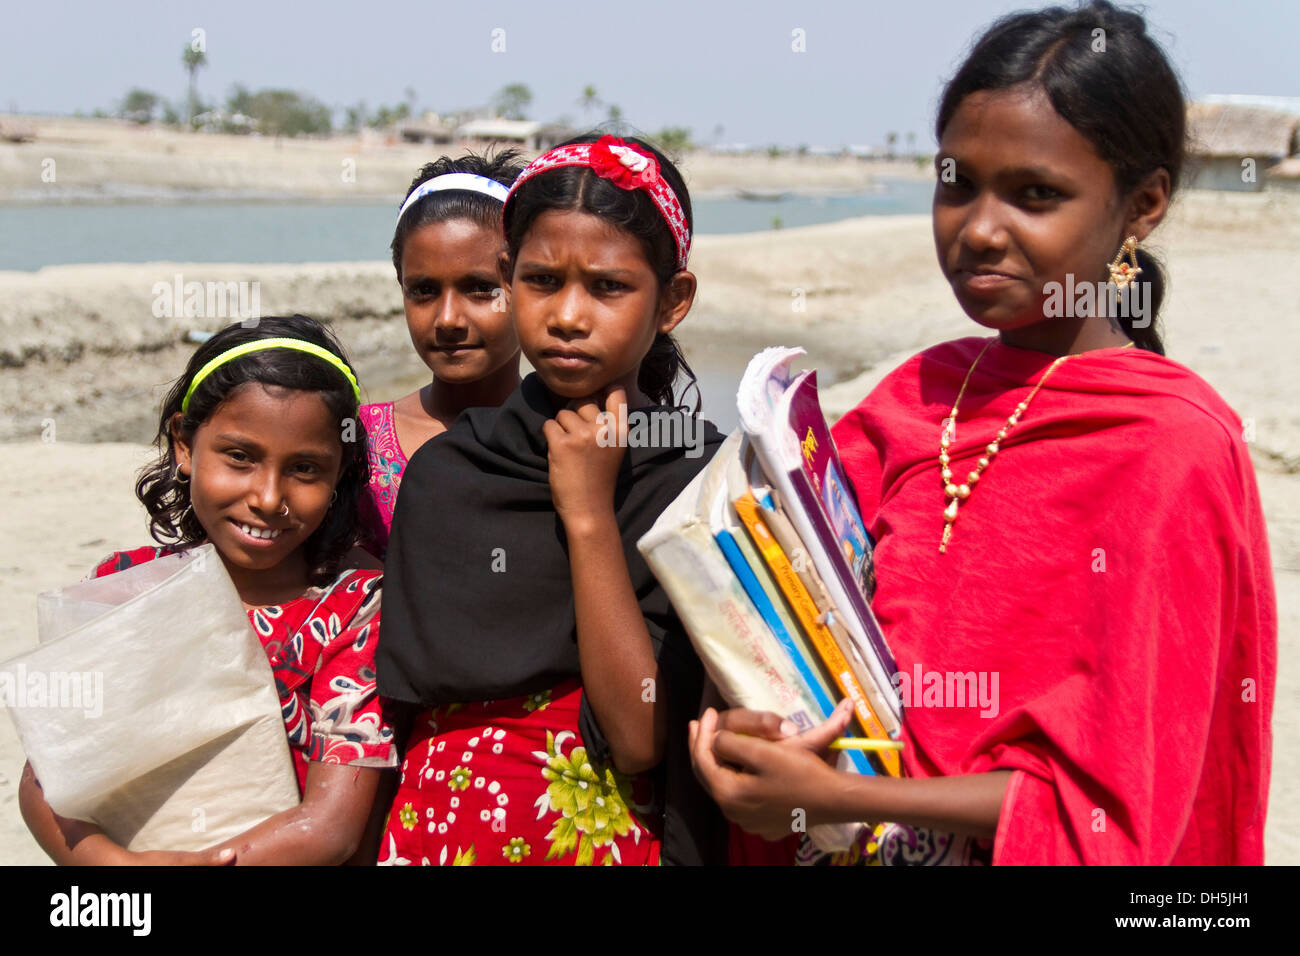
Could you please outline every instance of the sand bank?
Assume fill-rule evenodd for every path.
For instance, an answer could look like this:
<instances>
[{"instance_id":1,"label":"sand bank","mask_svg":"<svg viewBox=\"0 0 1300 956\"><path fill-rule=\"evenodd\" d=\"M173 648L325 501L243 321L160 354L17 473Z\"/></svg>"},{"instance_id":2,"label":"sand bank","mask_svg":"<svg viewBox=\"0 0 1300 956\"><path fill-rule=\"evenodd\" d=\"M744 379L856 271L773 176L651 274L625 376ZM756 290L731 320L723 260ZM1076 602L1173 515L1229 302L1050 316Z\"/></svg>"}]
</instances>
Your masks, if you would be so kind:
<instances>
[{"instance_id":1,"label":"sand bank","mask_svg":"<svg viewBox=\"0 0 1300 956\"><path fill-rule=\"evenodd\" d=\"M336 135L326 139L298 139L184 132L122 121L41 117L8 117L34 131L35 139L24 143L0 143L0 202L134 201L145 198L180 201L195 198L308 198L343 202L376 198L398 204L418 167L444 153L457 153L461 148L401 143L370 130L364 135ZM805 192L860 191L869 188L875 177L926 178L933 173L911 161L866 161L850 157L813 156L719 155L694 150L679 158L690 189L723 193L740 188Z\"/></svg>"}]
</instances>

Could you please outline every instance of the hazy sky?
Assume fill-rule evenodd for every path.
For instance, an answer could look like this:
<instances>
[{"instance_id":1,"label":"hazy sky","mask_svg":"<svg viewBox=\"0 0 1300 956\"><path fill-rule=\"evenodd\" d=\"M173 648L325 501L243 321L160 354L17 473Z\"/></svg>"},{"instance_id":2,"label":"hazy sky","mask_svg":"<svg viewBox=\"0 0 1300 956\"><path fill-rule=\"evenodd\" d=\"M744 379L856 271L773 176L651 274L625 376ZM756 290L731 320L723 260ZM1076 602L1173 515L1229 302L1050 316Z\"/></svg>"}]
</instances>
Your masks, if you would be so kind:
<instances>
[{"instance_id":1,"label":"hazy sky","mask_svg":"<svg viewBox=\"0 0 1300 956\"><path fill-rule=\"evenodd\" d=\"M646 133L668 125L688 126L698 141L711 142L720 123L724 142L839 145L882 143L887 132L916 133L919 146L930 144L929 128L939 88L978 31L999 14L1035 4L992 0L867 0L831 2L633 0L623 3L317 1L313 3L165 0L66 3L5 0L0 32L0 109L57 113L116 109L125 91L136 85L182 101L186 82L179 58L195 27L205 30L209 66L198 74L201 98L223 102L231 85L293 87L337 109L364 99L370 107L401 102L409 85L417 91L418 109L446 110L487 103L502 85L523 81L534 93L531 118L584 120L577 99L586 83L622 109L625 120ZM1146 5L1149 25L1171 55L1192 97L1213 93L1300 95L1296 58L1300 3L1288 0L1157 0ZM804 30L806 53L791 51L793 30ZM493 52L493 30L504 30L505 52Z\"/></svg>"}]
</instances>

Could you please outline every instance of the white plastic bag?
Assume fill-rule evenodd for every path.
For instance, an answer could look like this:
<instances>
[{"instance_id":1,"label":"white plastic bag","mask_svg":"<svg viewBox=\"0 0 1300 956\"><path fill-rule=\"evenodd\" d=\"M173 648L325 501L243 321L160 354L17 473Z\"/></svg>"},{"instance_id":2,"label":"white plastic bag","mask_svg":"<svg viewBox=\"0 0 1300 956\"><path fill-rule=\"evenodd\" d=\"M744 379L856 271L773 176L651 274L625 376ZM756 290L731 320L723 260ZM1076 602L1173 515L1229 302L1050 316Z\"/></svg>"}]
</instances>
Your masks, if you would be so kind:
<instances>
[{"instance_id":1,"label":"white plastic bag","mask_svg":"<svg viewBox=\"0 0 1300 956\"><path fill-rule=\"evenodd\" d=\"M195 850L214 845L299 802L297 783L269 662L223 565L211 544L38 597L39 648L0 666L0 686L9 683L6 702L25 751L52 810L63 816L92 821L129 850Z\"/></svg>"}]
</instances>

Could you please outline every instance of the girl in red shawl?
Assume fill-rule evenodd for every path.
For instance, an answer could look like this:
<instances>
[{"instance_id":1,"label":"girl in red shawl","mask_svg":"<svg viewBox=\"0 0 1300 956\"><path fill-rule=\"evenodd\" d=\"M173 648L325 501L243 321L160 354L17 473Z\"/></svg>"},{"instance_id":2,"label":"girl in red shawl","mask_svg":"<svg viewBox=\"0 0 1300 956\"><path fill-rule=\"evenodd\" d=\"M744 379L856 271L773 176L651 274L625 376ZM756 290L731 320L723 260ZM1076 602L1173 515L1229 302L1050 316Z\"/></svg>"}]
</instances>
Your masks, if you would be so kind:
<instances>
[{"instance_id":1,"label":"girl in red shawl","mask_svg":"<svg viewBox=\"0 0 1300 956\"><path fill-rule=\"evenodd\" d=\"M1160 267L1139 245L1164 218L1183 163L1184 107L1177 78L1136 15L1098 2L1074 12L1057 8L1009 17L994 24L947 87L939 108L933 224L939 263L965 313L997 336L965 338L930 348L893 371L833 431L877 547L874 610L898 660L908 779L865 778L836 772L816 755L849 721L846 710L803 737L785 737L778 717L745 711L705 712L690 731L696 770L731 820L770 839L789 834L793 809L806 810L806 823L888 819L868 849L901 861L939 858L971 863L991 844L992 863L1261 864L1270 764L1277 621L1265 527L1240 420L1205 381L1165 355L1154 321L1164 289ZM1083 286L1103 287L1109 275L1129 289L1116 310L1088 309ZM979 701L949 699L954 675L980 687ZM1093 44L1104 29L1104 56Z\"/></svg>"}]
</instances>

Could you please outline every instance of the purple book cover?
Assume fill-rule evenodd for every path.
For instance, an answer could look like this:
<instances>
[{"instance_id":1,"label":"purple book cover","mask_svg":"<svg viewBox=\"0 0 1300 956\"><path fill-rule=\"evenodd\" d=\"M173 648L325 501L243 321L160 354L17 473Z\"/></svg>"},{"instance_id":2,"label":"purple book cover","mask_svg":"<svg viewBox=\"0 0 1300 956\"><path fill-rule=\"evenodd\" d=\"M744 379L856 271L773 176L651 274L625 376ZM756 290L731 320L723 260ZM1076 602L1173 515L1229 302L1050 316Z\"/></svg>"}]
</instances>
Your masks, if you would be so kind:
<instances>
[{"instance_id":1,"label":"purple book cover","mask_svg":"<svg viewBox=\"0 0 1300 956\"><path fill-rule=\"evenodd\" d=\"M862 520L851 488L844 476L838 453L821 409L818 397L815 369L800 374L790 386L788 426L798 446L799 466L791 471L792 482L804 508L812 518L824 547L831 553L838 552L845 560L835 563L843 585L855 605L861 603L855 609L882 664L890 674L897 668L869 607L874 581L871 540ZM793 467L793 461L787 461L787 467Z\"/></svg>"}]
</instances>

